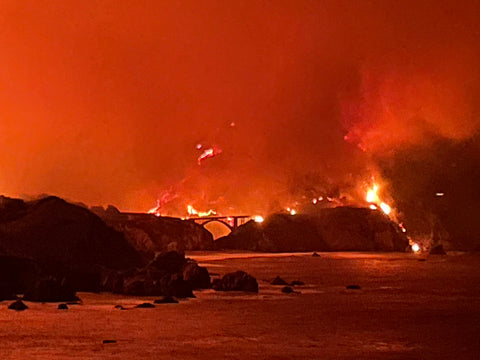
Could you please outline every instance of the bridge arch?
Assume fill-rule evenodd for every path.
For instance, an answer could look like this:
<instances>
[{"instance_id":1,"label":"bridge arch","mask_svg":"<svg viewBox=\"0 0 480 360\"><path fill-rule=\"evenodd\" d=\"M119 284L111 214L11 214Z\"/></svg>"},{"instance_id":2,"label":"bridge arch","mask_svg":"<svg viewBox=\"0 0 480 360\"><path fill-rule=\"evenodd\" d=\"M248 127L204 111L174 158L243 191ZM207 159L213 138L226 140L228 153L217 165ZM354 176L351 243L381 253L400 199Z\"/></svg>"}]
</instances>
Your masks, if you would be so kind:
<instances>
[{"instance_id":1,"label":"bridge arch","mask_svg":"<svg viewBox=\"0 0 480 360\"><path fill-rule=\"evenodd\" d=\"M215 222L225 225L231 231L235 230L234 229L234 225L233 227L227 220L214 218L211 218L201 223L197 222L198 223L202 226L204 227L208 224Z\"/></svg>"},{"instance_id":2,"label":"bridge arch","mask_svg":"<svg viewBox=\"0 0 480 360\"><path fill-rule=\"evenodd\" d=\"M227 235L228 233L232 232L239 226L244 224L249 221L253 219L253 217L248 215L243 215L239 216L219 216L199 217L189 218L190 221L193 221L212 233L215 239L216 238ZM227 233L219 231L214 231L204 227L209 224L214 224L218 223L228 228L229 232ZM215 237L216 234L213 232L221 232L220 236Z\"/></svg>"}]
</instances>

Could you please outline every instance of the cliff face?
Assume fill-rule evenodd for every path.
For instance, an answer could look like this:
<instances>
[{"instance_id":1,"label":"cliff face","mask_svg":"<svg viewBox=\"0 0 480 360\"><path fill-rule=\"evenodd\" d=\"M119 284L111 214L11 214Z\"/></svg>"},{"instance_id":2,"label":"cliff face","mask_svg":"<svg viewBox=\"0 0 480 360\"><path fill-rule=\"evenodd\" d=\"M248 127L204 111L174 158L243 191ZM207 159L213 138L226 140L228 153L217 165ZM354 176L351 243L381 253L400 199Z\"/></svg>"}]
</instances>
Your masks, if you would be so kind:
<instances>
[{"instance_id":1,"label":"cliff face","mask_svg":"<svg viewBox=\"0 0 480 360\"><path fill-rule=\"evenodd\" d=\"M323 209L312 215L302 215L274 214L266 218L263 223L256 223L252 221L240 227L231 234L216 241L214 246L218 249L242 249L246 250L279 252L286 251L404 251L408 245L408 239L399 231L398 226L380 212L364 208L342 207Z\"/></svg>"},{"instance_id":2,"label":"cliff face","mask_svg":"<svg viewBox=\"0 0 480 360\"><path fill-rule=\"evenodd\" d=\"M97 208L93 209L108 225L125 234L127 240L135 249L143 254L147 258L153 258L154 253L174 250L182 252L189 250L207 250L213 248L213 238L210 232L192 221L187 221L175 218L163 217L159 217L149 214L141 214L123 213L115 211L110 206L105 212Z\"/></svg>"}]
</instances>

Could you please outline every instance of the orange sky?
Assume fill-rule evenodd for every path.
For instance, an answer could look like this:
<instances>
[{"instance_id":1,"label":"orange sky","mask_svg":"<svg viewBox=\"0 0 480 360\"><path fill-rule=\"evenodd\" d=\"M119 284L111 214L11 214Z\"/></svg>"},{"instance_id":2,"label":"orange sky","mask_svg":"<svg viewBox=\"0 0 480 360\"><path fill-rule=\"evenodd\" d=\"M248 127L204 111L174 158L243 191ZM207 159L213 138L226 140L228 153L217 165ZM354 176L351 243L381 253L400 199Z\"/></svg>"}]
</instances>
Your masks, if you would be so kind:
<instances>
[{"instance_id":1,"label":"orange sky","mask_svg":"<svg viewBox=\"0 0 480 360\"><path fill-rule=\"evenodd\" d=\"M311 171L342 180L364 174L373 154L385 154L433 135L465 140L479 127L480 6L474 2L436 1L145 1L129 2L107 1L30 1L4 0L0 9L0 172L0 192L12 196L48 193L91 204L114 204L125 210L147 210L166 189L173 189L181 198L238 209L265 208L264 204L284 195L287 182ZM220 146L224 152L198 167L196 143ZM359 150L358 144L367 149L367 154Z\"/></svg>"}]
</instances>

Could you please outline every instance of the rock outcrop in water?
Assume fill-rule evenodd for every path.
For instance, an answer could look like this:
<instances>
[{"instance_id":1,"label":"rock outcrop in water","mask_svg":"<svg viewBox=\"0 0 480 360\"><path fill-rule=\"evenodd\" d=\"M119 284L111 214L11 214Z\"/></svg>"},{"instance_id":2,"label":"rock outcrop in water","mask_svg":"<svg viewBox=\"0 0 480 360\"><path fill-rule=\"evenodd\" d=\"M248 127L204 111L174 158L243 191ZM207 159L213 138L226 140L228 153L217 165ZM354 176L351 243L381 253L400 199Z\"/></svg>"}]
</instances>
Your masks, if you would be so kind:
<instances>
[{"instance_id":1,"label":"rock outcrop in water","mask_svg":"<svg viewBox=\"0 0 480 360\"><path fill-rule=\"evenodd\" d=\"M266 218L262 224L251 221L240 227L226 237L218 239L215 243L216 249L236 249L273 252L308 251L404 251L408 245L408 240L395 223L379 211L363 208L343 207L321 209L314 214L304 215L274 214Z\"/></svg>"},{"instance_id":2,"label":"rock outcrop in water","mask_svg":"<svg viewBox=\"0 0 480 360\"><path fill-rule=\"evenodd\" d=\"M201 226L191 221L182 220L177 218L163 217L158 217L151 214L131 213L122 213L110 205L106 210L100 207L95 207L91 209L108 224L117 230L124 233L129 243L147 259L152 259L157 252L174 251L178 251L182 252L190 250L208 250L213 248L213 235Z\"/></svg>"},{"instance_id":3,"label":"rock outcrop in water","mask_svg":"<svg viewBox=\"0 0 480 360\"><path fill-rule=\"evenodd\" d=\"M202 268L196 263L191 260L185 258L183 254L171 250L170 252L159 254L146 267L125 272L107 274L114 280L105 280L105 284L115 284L117 285L105 289L116 293L137 296L167 296L180 298L193 297L192 290L210 288L210 277L206 268Z\"/></svg>"},{"instance_id":4,"label":"rock outcrop in water","mask_svg":"<svg viewBox=\"0 0 480 360\"><path fill-rule=\"evenodd\" d=\"M235 272L226 274L220 279L215 279L212 284L212 288L217 291L238 291L253 292L258 293L258 285L257 281L254 277L243 271L237 271Z\"/></svg>"}]
</instances>

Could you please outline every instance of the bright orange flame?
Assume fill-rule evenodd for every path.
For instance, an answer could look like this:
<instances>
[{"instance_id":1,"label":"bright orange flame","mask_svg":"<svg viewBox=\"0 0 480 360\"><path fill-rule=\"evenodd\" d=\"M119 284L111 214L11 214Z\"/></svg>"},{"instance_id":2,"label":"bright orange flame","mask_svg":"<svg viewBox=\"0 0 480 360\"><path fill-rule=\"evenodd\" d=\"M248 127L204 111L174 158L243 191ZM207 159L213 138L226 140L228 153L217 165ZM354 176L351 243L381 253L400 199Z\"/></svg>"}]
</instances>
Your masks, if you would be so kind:
<instances>
[{"instance_id":1,"label":"bright orange flame","mask_svg":"<svg viewBox=\"0 0 480 360\"><path fill-rule=\"evenodd\" d=\"M157 200L156 206L148 211L149 214L153 214L158 217L161 216L161 204L159 200Z\"/></svg>"},{"instance_id":2,"label":"bright orange flame","mask_svg":"<svg viewBox=\"0 0 480 360\"><path fill-rule=\"evenodd\" d=\"M208 158L212 158L217 155L221 153L222 153L222 149L216 146L214 146L210 148L204 150L197 160L198 165L201 165L202 161ZM199 150L203 148L201 147L199 148L197 144L197 149Z\"/></svg>"},{"instance_id":3,"label":"bright orange flame","mask_svg":"<svg viewBox=\"0 0 480 360\"><path fill-rule=\"evenodd\" d=\"M377 190L378 192L378 187L375 183L373 187L373 188L368 190L366 197L366 201L371 203L372 202L376 202L378 199Z\"/></svg>"},{"instance_id":4,"label":"bright orange flame","mask_svg":"<svg viewBox=\"0 0 480 360\"><path fill-rule=\"evenodd\" d=\"M381 201L379 195L378 197L378 192L379 188L377 184L374 184L372 188L368 190L366 196L366 201L371 204L370 205L369 207L374 210L377 209L377 204L383 212L387 215L391 214L392 209L389 205Z\"/></svg>"},{"instance_id":5,"label":"bright orange flame","mask_svg":"<svg viewBox=\"0 0 480 360\"><path fill-rule=\"evenodd\" d=\"M287 212L291 215L295 215L297 213L295 209L289 207L285 209L287 210Z\"/></svg>"},{"instance_id":6,"label":"bright orange flame","mask_svg":"<svg viewBox=\"0 0 480 360\"><path fill-rule=\"evenodd\" d=\"M205 212L199 211L198 211L190 205L187 205L187 211L189 216L207 217L209 216L216 215L216 211L212 209L209 210Z\"/></svg>"},{"instance_id":7,"label":"bright orange flame","mask_svg":"<svg viewBox=\"0 0 480 360\"><path fill-rule=\"evenodd\" d=\"M261 216L259 215L255 215L257 216L254 216L254 221L258 223L262 223L264 220L265 219Z\"/></svg>"},{"instance_id":8,"label":"bright orange flame","mask_svg":"<svg viewBox=\"0 0 480 360\"><path fill-rule=\"evenodd\" d=\"M387 204L382 202L380 205L380 207L385 214L388 215L389 215L391 211L391 207Z\"/></svg>"}]
</instances>

